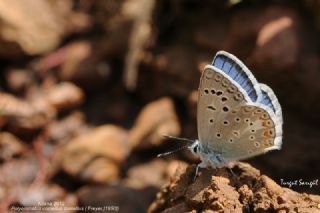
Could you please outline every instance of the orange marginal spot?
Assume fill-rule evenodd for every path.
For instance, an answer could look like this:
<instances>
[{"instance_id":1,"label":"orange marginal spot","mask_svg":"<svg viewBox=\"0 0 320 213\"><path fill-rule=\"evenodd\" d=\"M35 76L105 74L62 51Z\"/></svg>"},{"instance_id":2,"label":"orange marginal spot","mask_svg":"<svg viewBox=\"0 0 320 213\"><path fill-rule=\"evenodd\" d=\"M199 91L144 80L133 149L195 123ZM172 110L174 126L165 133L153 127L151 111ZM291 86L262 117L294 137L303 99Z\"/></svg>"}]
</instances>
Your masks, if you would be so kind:
<instances>
[{"instance_id":1,"label":"orange marginal spot","mask_svg":"<svg viewBox=\"0 0 320 213\"><path fill-rule=\"evenodd\" d=\"M273 129L269 129L269 130L264 131L263 135L266 137L271 138L269 137L274 137L274 133Z\"/></svg>"},{"instance_id":2,"label":"orange marginal spot","mask_svg":"<svg viewBox=\"0 0 320 213\"><path fill-rule=\"evenodd\" d=\"M262 126L265 127L270 127L271 125L271 121L269 120L265 120L262 122Z\"/></svg>"}]
</instances>

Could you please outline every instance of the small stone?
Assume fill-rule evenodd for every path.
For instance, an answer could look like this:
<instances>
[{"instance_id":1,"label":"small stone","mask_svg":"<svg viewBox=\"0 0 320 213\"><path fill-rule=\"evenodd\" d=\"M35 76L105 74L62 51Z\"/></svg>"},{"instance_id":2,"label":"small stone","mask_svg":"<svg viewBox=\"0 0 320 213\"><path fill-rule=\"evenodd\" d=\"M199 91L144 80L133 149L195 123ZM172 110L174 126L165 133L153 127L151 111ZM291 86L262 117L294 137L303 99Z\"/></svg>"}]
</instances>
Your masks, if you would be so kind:
<instances>
[{"instance_id":1,"label":"small stone","mask_svg":"<svg viewBox=\"0 0 320 213\"><path fill-rule=\"evenodd\" d=\"M67 82L63 82L55 86L53 89L49 90L49 91L45 98L51 105L55 107L57 111L61 111L68 108L80 105L84 100L84 94L82 90L82 89L71 83Z\"/></svg>"},{"instance_id":2,"label":"small stone","mask_svg":"<svg viewBox=\"0 0 320 213\"><path fill-rule=\"evenodd\" d=\"M164 140L164 136L167 135L176 136L180 134L180 126L174 108L173 102L170 98L166 97L150 103L145 106L142 111L139 115L133 127L130 131L129 136L130 146L136 149L145 149L161 145Z\"/></svg>"},{"instance_id":3,"label":"small stone","mask_svg":"<svg viewBox=\"0 0 320 213\"><path fill-rule=\"evenodd\" d=\"M66 144L63 150L62 159L62 168L69 174L84 180L101 183L105 183L116 180L119 174L119 168L129 154L129 150L126 130L116 126L110 125L105 125L94 129L83 135L77 137Z\"/></svg>"},{"instance_id":4,"label":"small stone","mask_svg":"<svg viewBox=\"0 0 320 213\"><path fill-rule=\"evenodd\" d=\"M23 153L26 149L25 145L17 138L13 135L11 133L5 132L1 132L0 135L0 159L3 160L8 160L13 158L13 157Z\"/></svg>"}]
</instances>

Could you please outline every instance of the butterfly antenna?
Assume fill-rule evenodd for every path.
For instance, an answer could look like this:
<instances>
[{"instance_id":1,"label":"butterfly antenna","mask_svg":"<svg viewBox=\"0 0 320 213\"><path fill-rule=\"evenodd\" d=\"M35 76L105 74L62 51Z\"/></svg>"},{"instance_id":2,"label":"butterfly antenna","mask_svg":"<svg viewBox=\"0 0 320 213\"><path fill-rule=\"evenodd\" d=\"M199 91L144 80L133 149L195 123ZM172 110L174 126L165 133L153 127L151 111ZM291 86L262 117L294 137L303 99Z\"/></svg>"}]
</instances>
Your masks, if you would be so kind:
<instances>
[{"instance_id":1,"label":"butterfly antenna","mask_svg":"<svg viewBox=\"0 0 320 213\"><path fill-rule=\"evenodd\" d=\"M187 148L188 147L190 146L188 145L184 145L186 146L179 147L178 149L171 151L163 153L158 154L157 157L161 157L169 155L179 151Z\"/></svg>"},{"instance_id":2,"label":"butterfly antenna","mask_svg":"<svg viewBox=\"0 0 320 213\"><path fill-rule=\"evenodd\" d=\"M164 135L165 138L178 140L179 141L185 141L190 143L194 143L195 141L191 139L186 138L182 138L168 135Z\"/></svg>"}]
</instances>

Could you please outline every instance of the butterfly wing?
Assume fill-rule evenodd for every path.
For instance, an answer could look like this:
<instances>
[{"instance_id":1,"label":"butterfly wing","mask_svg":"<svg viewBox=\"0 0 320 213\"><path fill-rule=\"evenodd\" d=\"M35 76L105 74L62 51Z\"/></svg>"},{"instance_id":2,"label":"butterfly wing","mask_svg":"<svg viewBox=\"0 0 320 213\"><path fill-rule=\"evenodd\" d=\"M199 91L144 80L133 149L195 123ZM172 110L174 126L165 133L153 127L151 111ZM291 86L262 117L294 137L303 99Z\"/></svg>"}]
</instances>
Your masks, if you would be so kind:
<instances>
[{"instance_id":1,"label":"butterfly wing","mask_svg":"<svg viewBox=\"0 0 320 213\"><path fill-rule=\"evenodd\" d=\"M219 124L223 126L223 122L228 121L228 125L224 128L222 132L224 139L224 144L222 152L222 157L225 161L245 159L267 152L267 151L281 148L282 138L282 123L271 109L259 103L253 103L248 105L240 106L233 108L224 119L226 119Z\"/></svg>"},{"instance_id":2,"label":"butterfly wing","mask_svg":"<svg viewBox=\"0 0 320 213\"><path fill-rule=\"evenodd\" d=\"M274 149L280 149L282 141L282 114L280 105L272 90L267 86L263 84L259 84L247 67L238 59L234 56L221 50L216 55L211 65L206 66L201 78L198 94L198 107L197 112L199 141L204 149L204 152L209 153L215 151L222 154L222 157L226 160L236 160L248 158L265 152Z\"/></svg>"},{"instance_id":3,"label":"butterfly wing","mask_svg":"<svg viewBox=\"0 0 320 213\"><path fill-rule=\"evenodd\" d=\"M212 65L221 70L233 79L239 86L243 88L250 98L252 102L256 102L261 93L260 87L256 79L249 69L236 57L233 55L224 51L219 51L214 58Z\"/></svg>"},{"instance_id":4,"label":"butterfly wing","mask_svg":"<svg viewBox=\"0 0 320 213\"><path fill-rule=\"evenodd\" d=\"M209 142L212 150L218 151L222 150L223 140L220 134L224 126L220 125L220 121L224 119L228 112L233 108L240 105L247 103L250 99L240 86L236 84L234 80L222 71L210 65L207 65L202 75L198 92L198 106L197 111L198 133L199 141L202 145L203 149L204 148L208 147Z\"/></svg>"}]
</instances>

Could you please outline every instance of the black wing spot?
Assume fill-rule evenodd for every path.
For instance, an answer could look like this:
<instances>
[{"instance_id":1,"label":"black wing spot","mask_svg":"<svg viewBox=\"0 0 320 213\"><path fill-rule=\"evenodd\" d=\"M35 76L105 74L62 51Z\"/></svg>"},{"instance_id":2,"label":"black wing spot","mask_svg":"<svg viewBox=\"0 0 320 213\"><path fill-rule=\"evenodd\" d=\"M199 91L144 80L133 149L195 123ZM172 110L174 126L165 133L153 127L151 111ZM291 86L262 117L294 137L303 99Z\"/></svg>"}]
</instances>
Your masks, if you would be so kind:
<instances>
[{"instance_id":1,"label":"black wing spot","mask_svg":"<svg viewBox=\"0 0 320 213\"><path fill-rule=\"evenodd\" d=\"M218 96L222 95L223 92L221 91L217 91L216 94Z\"/></svg>"},{"instance_id":2,"label":"black wing spot","mask_svg":"<svg viewBox=\"0 0 320 213\"><path fill-rule=\"evenodd\" d=\"M214 111L216 110L216 108L212 106L208 106L207 108Z\"/></svg>"},{"instance_id":3,"label":"black wing spot","mask_svg":"<svg viewBox=\"0 0 320 213\"><path fill-rule=\"evenodd\" d=\"M223 110L224 112L228 112L229 110L229 108L225 106L224 105Z\"/></svg>"}]
</instances>

